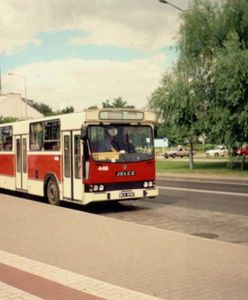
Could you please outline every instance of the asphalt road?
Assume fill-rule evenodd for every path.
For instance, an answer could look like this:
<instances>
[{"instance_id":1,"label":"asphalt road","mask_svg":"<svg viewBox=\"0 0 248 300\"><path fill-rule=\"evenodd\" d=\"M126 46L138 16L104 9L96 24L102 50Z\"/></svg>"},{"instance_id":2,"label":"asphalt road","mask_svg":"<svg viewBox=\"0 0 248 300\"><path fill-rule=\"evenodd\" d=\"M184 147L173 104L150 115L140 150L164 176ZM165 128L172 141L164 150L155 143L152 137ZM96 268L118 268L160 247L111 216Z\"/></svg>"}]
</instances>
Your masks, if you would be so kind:
<instances>
[{"instance_id":1,"label":"asphalt road","mask_svg":"<svg viewBox=\"0 0 248 300\"><path fill-rule=\"evenodd\" d=\"M122 202L118 205L113 205L105 206L104 210L92 211L94 213L99 213L110 217L160 228L217 240L248 245L248 184L235 182L221 182L191 179L176 179L160 178L156 181L160 191L160 195L156 199L141 201L130 201Z\"/></svg>"},{"instance_id":2,"label":"asphalt road","mask_svg":"<svg viewBox=\"0 0 248 300\"><path fill-rule=\"evenodd\" d=\"M166 204L174 205L178 207L182 207L196 209L213 211L234 214L248 216L248 183L229 182L211 181L202 181L194 179L190 180L186 179L171 179L166 178L162 179L158 179L157 184L160 190L160 196L155 199L153 202L168 205Z\"/></svg>"},{"instance_id":3,"label":"asphalt road","mask_svg":"<svg viewBox=\"0 0 248 300\"><path fill-rule=\"evenodd\" d=\"M157 181L157 185L159 186L163 186L181 188L193 189L202 190L212 191L225 192L236 193L240 194L244 193L248 194L248 181L247 183L243 183L238 181L223 181L225 180L220 181L220 179L212 180L198 180L195 178L190 179L176 178L169 178L165 177L165 178L160 177Z\"/></svg>"}]
</instances>

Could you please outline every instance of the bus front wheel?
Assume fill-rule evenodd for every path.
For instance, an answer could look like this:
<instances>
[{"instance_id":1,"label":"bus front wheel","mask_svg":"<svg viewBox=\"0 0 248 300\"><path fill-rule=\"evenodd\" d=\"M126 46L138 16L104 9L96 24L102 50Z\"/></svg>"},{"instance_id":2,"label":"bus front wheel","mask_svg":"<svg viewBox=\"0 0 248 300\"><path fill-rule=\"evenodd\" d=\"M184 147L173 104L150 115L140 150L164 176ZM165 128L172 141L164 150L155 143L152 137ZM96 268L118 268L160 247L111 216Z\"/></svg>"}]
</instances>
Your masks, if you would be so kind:
<instances>
[{"instance_id":1,"label":"bus front wheel","mask_svg":"<svg viewBox=\"0 0 248 300\"><path fill-rule=\"evenodd\" d=\"M58 185L55 179L54 178L50 178L47 183L46 186L46 196L49 203L53 205L59 205L60 203L59 190Z\"/></svg>"}]
</instances>

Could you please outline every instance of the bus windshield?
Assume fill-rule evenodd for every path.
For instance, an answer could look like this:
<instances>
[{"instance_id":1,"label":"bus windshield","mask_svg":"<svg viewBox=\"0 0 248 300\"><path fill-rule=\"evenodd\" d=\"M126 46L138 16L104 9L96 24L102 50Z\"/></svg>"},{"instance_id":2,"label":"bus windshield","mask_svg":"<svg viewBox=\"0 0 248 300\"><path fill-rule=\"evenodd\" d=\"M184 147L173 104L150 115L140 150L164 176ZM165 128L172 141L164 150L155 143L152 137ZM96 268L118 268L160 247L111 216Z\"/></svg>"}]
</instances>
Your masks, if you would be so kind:
<instances>
[{"instance_id":1,"label":"bus windshield","mask_svg":"<svg viewBox=\"0 0 248 300\"><path fill-rule=\"evenodd\" d=\"M150 126L134 125L118 125L100 126L91 125L88 130L89 142L92 155L93 159L97 161L110 162L132 162L148 160L152 159L154 154L153 135L152 129Z\"/></svg>"}]
</instances>

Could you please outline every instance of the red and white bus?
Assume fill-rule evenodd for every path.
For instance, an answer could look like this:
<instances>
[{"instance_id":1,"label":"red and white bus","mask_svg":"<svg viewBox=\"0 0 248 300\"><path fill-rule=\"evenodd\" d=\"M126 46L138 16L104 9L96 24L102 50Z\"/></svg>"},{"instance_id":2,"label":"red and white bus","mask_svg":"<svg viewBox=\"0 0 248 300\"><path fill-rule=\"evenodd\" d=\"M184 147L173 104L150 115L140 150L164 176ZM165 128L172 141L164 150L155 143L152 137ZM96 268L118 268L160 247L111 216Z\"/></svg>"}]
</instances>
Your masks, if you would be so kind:
<instances>
[{"instance_id":1,"label":"red and white bus","mask_svg":"<svg viewBox=\"0 0 248 300\"><path fill-rule=\"evenodd\" d=\"M28 193L46 197L49 203L57 206L61 200L84 204L100 201L138 199L145 197L154 197L158 195L158 190L155 185L154 129L155 116L152 112L130 109L95 109L77 113L48 117L36 120L28 120L0 125L0 188Z\"/></svg>"}]
</instances>

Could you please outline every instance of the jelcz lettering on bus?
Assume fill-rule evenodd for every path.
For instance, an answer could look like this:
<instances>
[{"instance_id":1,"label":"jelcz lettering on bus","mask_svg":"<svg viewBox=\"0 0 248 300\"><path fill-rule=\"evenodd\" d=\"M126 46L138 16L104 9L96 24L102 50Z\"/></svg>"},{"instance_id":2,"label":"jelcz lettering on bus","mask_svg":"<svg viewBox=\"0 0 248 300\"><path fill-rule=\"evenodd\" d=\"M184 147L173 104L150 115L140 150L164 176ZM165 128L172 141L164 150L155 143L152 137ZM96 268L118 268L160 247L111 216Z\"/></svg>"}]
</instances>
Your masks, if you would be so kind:
<instances>
[{"instance_id":1,"label":"jelcz lettering on bus","mask_svg":"<svg viewBox=\"0 0 248 300\"><path fill-rule=\"evenodd\" d=\"M135 176L135 171L118 171L116 174L116 176Z\"/></svg>"}]
</instances>

